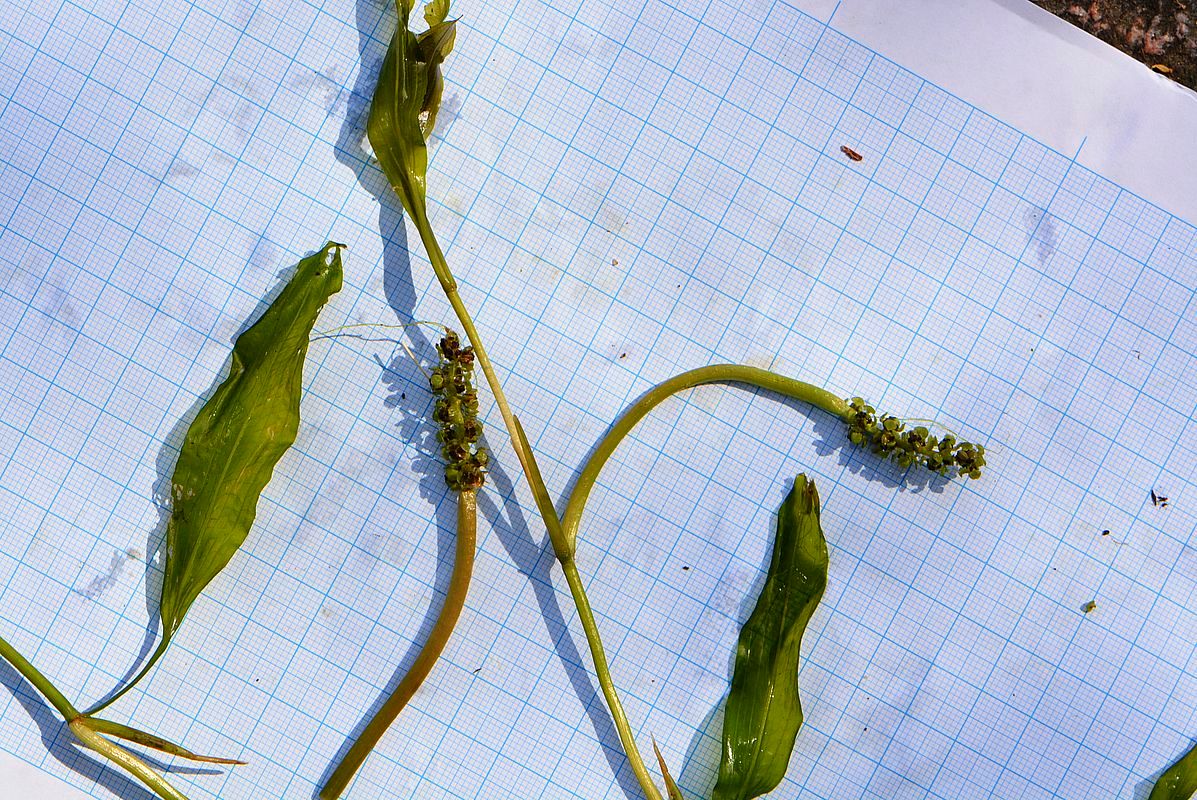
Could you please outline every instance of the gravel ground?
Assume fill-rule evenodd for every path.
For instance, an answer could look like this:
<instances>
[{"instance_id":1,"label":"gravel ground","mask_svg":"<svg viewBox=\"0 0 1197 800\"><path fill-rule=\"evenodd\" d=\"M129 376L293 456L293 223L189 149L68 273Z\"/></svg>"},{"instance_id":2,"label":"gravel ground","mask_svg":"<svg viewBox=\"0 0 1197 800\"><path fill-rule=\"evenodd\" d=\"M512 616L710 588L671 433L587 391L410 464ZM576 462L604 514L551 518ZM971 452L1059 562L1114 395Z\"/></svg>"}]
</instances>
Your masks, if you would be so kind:
<instances>
[{"instance_id":1,"label":"gravel ground","mask_svg":"<svg viewBox=\"0 0 1197 800\"><path fill-rule=\"evenodd\" d=\"M1031 0L1035 4L1068 21L1160 72L1193 89L1197 89L1197 18L1192 9L1192 0Z\"/></svg>"}]
</instances>

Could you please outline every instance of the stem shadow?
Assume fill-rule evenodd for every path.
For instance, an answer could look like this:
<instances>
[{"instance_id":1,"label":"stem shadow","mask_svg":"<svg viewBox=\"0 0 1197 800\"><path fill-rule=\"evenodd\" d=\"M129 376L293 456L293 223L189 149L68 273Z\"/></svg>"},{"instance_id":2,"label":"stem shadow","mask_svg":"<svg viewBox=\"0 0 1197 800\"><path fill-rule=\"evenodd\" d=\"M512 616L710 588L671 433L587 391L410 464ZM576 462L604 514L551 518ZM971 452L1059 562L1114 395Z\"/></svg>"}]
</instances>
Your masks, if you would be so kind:
<instances>
[{"instance_id":1,"label":"stem shadow","mask_svg":"<svg viewBox=\"0 0 1197 800\"><path fill-rule=\"evenodd\" d=\"M576 695L584 707L610 767L626 797L636 799L645 797L630 767L605 703L591 679L588 662L583 659L565 621L550 574L555 561L546 536L539 544L534 540L520 506L514 497L514 485L504 469L492 458L487 475L503 505L500 509L488 490L478 493L479 509L520 571L528 580L534 592L545 626Z\"/></svg>"},{"instance_id":2,"label":"stem shadow","mask_svg":"<svg viewBox=\"0 0 1197 800\"><path fill-rule=\"evenodd\" d=\"M123 773L119 768L95 755L76 741L64 722L29 686L23 677L6 661L0 658L0 681L25 710L37 725L45 748L58 762L88 780L97 783L114 796L130 800L156 800L155 795L137 781Z\"/></svg>"},{"instance_id":3,"label":"stem shadow","mask_svg":"<svg viewBox=\"0 0 1197 800\"><path fill-rule=\"evenodd\" d=\"M396 357L389 363L378 362L382 372L381 381L389 387L390 393L384 402L387 407L400 409L402 413L397 426L403 439L418 451L412 466L420 475L419 494L434 507L438 534L437 547L437 565L429 605L418 631L402 657L398 661L394 671L386 686L352 730L322 774L319 784L322 788L349 750L408 672L424 646L441 612L451 579L455 556L456 516L456 500L444 481L435 426L430 421L431 397L427 389L420 391L416 388L425 382L416 363L405 353ZM432 345L425 341L422 350L414 350L418 358L431 350L431 358L437 358Z\"/></svg>"}]
</instances>

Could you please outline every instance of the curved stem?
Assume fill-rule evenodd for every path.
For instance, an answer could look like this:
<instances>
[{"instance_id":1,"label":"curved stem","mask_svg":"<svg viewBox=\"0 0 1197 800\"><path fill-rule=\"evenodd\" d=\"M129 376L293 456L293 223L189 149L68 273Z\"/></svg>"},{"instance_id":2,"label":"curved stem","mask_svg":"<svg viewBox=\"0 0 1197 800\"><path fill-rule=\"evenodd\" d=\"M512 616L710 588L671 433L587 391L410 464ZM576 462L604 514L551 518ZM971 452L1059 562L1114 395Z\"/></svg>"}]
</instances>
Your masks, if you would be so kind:
<instances>
[{"instance_id":1,"label":"curved stem","mask_svg":"<svg viewBox=\"0 0 1197 800\"><path fill-rule=\"evenodd\" d=\"M76 709L47 678L10 644L4 638L0 636L0 655L46 698L49 703L63 716L64 720L70 721L78 717L79 713Z\"/></svg>"},{"instance_id":2,"label":"curved stem","mask_svg":"<svg viewBox=\"0 0 1197 800\"><path fill-rule=\"evenodd\" d=\"M335 800L340 797L369 754L430 673L449 640L465 603L472 574L475 554L477 504L475 491L467 490L458 495L457 534L454 565L445 601L427 640L411 667L391 694L367 724L336 767L319 793L321 800Z\"/></svg>"},{"instance_id":3,"label":"curved stem","mask_svg":"<svg viewBox=\"0 0 1197 800\"><path fill-rule=\"evenodd\" d=\"M556 555L563 568L582 622L599 681L630 764L643 791L649 800L663 800L650 775L639 752L610 675L598 630L581 580L573 561L575 538L566 536L522 427L511 409L469 312L457 291L457 285L422 206L417 204L412 216L439 282L463 328L498 406L523 471L535 498ZM334 782L332 777L320 796L324 800L334 800L340 793L328 793ZM348 754L334 774L334 779L349 760ZM343 779L346 785L353 772ZM358 762L365 759L363 753Z\"/></svg>"},{"instance_id":4,"label":"curved stem","mask_svg":"<svg viewBox=\"0 0 1197 800\"><path fill-rule=\"evenodd\" d=\"M746 383L810 404L842 419L848 420L852 412L849 402L811 384L753 367L729 364L719 364L699 368L677 375L652 388L627 409L598 444L579 474L569 497L563 521L563 534L568 541L575 542L586 502L602 468L623 439L646 414L673 394L704 384L733 382Z\"/></svg>"},{"instance_id":5,"label":"curved stem","mask_svg":"<svg viewBox=\"0 0 1197 800\"><path fill-rule=\"evenodd\" d=\"M585 589L573 558L559 559L579 615L579 619L584 629L595 669L596 676L608 705L615 727L632 769L648 800L664 800L656 787L639 752L627 718L613 682L595 619L591 609Z\"/></svg>"},{"instance_id":6,"label":"curved stem","mask_svg":"<svg viewBox=\"0 0 1197 800\"><path fill-rule=\"evenodd\" d=\"M121 687L107 699L100 702L88 709L82 716L91 717L107 708L123 696L143 679L164 654L171 640L171 634L164 634L163 639L142 668L131 681Z\"/></svg>"}]
</instances>

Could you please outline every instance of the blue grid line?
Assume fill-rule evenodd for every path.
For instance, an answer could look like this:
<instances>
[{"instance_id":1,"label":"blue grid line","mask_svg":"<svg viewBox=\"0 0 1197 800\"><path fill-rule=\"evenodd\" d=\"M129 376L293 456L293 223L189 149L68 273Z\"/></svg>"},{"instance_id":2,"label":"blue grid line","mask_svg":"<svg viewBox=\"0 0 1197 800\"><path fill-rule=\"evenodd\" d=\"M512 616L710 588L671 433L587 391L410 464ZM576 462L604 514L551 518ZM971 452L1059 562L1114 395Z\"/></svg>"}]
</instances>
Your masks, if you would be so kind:
<instances>
[{"instance_id":1,"label":"blue grid line","mask_svg":"<svg viewBox=\"0 0 1197 800\"><path fill-rule=\"evenodd\" d=\"M737 308L742 307L743 298L741 295L737 301L737 294L725 291L718 279L713 279L708 282L704 277L698 276L691 276L692 285L708 284L708 287L712 289L713 293L724 296L727 299L735 304ZM554 393L555 401L553 408L553 414L563 408L568 408L578 410L585 411L587 407L585 403L580 403L567 396L569 392L563 392L559 394ZM832 257L838 251L840 243L848 239L855 238L854 234L846 231L845 226L840 228L835 238L835 242L827 251L827 253L820 276L821 277ZM1142 385L1136 387L1125 381L1119 375L1112 372L1108 373L1100 366L1095 363L1090 363L1089 368L1090 370L1102 372L1108 374L1114 381L1131 389L1137 393L1137 396L1142 394L1143 390ZM608 303L608 310L618 307L632 308L618 297L623 286L627 283L631 273L626 273L623 277L620 283L620 288L615 290L610 297L611 302ZM1011 319L991 308L989 319L998 318L1006 320L1034 335L1035 331L1033 327L1020 325L1018 319ZM651 514L652 513L652 503L645 504L639 501L640 489L634 493L627 495L625 499L632 501L638 507L643 509ZM660 466L666 463L674 465L683 465L686 462L666 456L663 460L658 449L657 457L657 465ZM1149 259L1142 259L1131 257L1131 260L1139 265L1140 273L1140 277L1149 270L1154 272L1156 268L1148 266L1145 262ZM426 770L421 773L425 781L433 785L440 785L439 780L434 773L430 773ZM686 336L685 339L692 344L705 350L704 339L699 336ZM523 229L511 236L511 242L518 247L520 240L524 238L527 229L526 224ZM606 557L614 560L627 567L634 566L632 562L625 560L616 553L612 552ZM542 385L546 382L538 381L533 381L531 385L541 392L547 391L552 392L551 386ZM1014 506L1002 509L1011 517L1017 516L1019 505L1017 502ZM881 758L877 759L874 763L873 769L873 773L877 774L885 759L884 753ZM888 511L894 511L894 504L898 498L891 496L889 500L883 507ZM347 472L335 468L332 464L335 464L335 457L329 464L331 470L338 475L348 477ZM734 426L737 428L742 428L746 425L745 420L747 419L746 410L741 413L739 422ZM708 352L714 352L718 350L728 332L725 330L718 340L720 343L711 348ZM605 82L604 82L595 93L591 96L591 108L595 104ZM1090 238L1089 247L1091 250L1095 243L1100 237L1102 231L1098 230L1095 235ZM844 353L836 353L835 356L837 365L841 360L850 364L851 360L844 357ZM1122 304L1123 308L1119 312L1114 318L1116 320L1123 319L1122 310L1126 308L1126 303L1129 302L1129 294ZM708 487L718 485L724 485L724 482L712 477L707 483ZM766 450L770 450L776 452L776 448L766 444L763 439L757 444ZM1046 325L1038 335L1041 342L1047 338L1047 330ZM605 203L611 192L611 187L609 187L606 194L605 193L600 201L600 207ZM670 428L675 434L679 432L678 426L680 424L676 418ZM492 231L487 235L496 236L501 239L508 235L501 232ZM513 607L504 623L505 628L507 622L511 620L517 608ZM912 587L907 589L907 596L914 594L922 594L916 589ZM612 616L607 618L611 624L616 624L620 621L619 617ZM1066 293L1061 295L1057 310L1063 307L1064 298L1068 296ZM286 704L285 698L280 696L276 697L272 692L272 698L281 703ZM859 318L852 327L852 332L858 332L859 326L861 322ZM623 164L616 170L617 174L622 173L627 161L625 157ZM1003 508L1001 503L990 498L990 502L994 503L994 507ZM741 185L744 185L748 179L746 175L741 175L740 180ZM596 340L592 335L589 340L591 351ZM998 380L1005 381L1004 377L988 375L987 379L991 380L996 377L998 377ZM660 586L659 579L651 579L652 586ZM458 706L458 714L464 707L465 699L463 698L461 703ZM490 183L489 179L483 182L483 189L480 191L486 191L486 188ZM486 298L490 298L495 288L493 285L490 291L486 292ZM515 183L522 186L528 190L530 187L516 179ZM501 174L502 170L495 164L494 174ZM975 229L980 219L980 214L973 223L972 229ZM726 208L721 216L720 223L727 218ZM1141 325L1131 322L1135 329L1144 330ZM921 333L923 326L921 323L913 333ZM1173 326L1173 333L1179 325L1179 317ZM31 436L29 428L27 426L24 432L25 436ZM1069 477L1063 479L1074 485L1078 485ZM518 358L512 363L520 365L526 363L521 361ZM672 555L678 545L675 544L674 547L669 549L669 554ZM1025 375L1029 366L1029 362L1024 365L1023 374ZM504 147L509 147L511 143L510 137L505 142ZM507 733L507 738L509 739L514 729L509 729ZM581 251L576 249L573 258L578 257ZM560 302L560 298L554 292L553 299ZM639 696L634 692L629 692L629 697L634 697ZM1070 288L1072 284L1076 279L1078 272L1069 283ZM950 226L954 224L951 220L942 223ZM358 413L358 421L363 421L361 412ZM875 530L872 537L870 537L870 542L878 534ZM1043 277L1052 277L1045 272L1041 273ZM707 239L707 248L711 245L712 240ZM910 230L909 227L903 235L903 240ZM667 518L654 514L655 517L665 520ZM525 248L526 252L532 252L534 248ZM909 109L913 108L913 104L907 107L907 114L909 113ZM709 251L705 248L701 251L704 255ZM580 128L574 134L575 139L579 134ZM680 659L689 660L687 657L679 655ZM940 281L939 286L941 291L944 284ZM921 561L924 565L928 564L925 558ZM656 705L652 703L652 710L656 711ZM1027 265L1033 270L1038 270L1032 265ZM1108 338L1111 329L1107 330L1106 338ZM617 495L623 496L624 492L616 492ZM645 610L642 606L638 613L642 613ZM590 227L593 227L594 221L590 220ZM991 196L996 189L991 187ZM1112 248L1121 252L1121 247ZM640 191L648 187L641 185ZM706 608L710 609L713 607L708 603ZM1058 424L1055 431L1059 432L1060 428ZM342 214L346 207L343 205L341 211ZM845 112L850 102L844 106ZM1006 288L1009 288L1009 281L1006 282ZM580 386L574 389L575 395ZM890 642L891 640L883 638L883 641ZM658 215L658 224L662 220ZM843 236L845 232L849 233L847 237ZM10 361L6 362L16 364L17 362ZM646 128L653 127L650 125L645 125ZM743 241L743 237L739 237L739 241ZM837 483L837 487L845 484ZM492 761L491 769L493 770L494 764ZM812 48L811 55L816 51ZM1073 397L1075 402L1076 393L1074 393ZM941 162L940 168L942 171L943 165ZM546 199L543 193L541 199ZM1103 247L1109 246L1103 242L1103 243ZM760 270L755 275L761 275ZM457 714L454 714L454 721L457 717ZM808 173L807 178L809 179L811 173ZM1071 400L1068 407L1073 405ZM542 677L547 673L541 672ZM1161 241L1157 238L1157 245ZM15 299L17 295L10 295ZM935 185L934 180L930 186ZM994 182L993 187L996 187L996 182ZM792 328L789 333L794 333ZM952 506L955 506L955 501L953 501ZM988 558L985 563L990 563ZM545 132L541 133L545 135L549 135ZM1102 435L1105 437L1106 435L1103 431ZM1057 186L1057 192L1059 187L1062 183ZM644 573L646 574L651 576L651 573ZM1064 224L1071 226L1071 223ZM471 215L467 211L467 216ZM872 55L875 59L876 54ZM637 375L641 374L638 370ZM446 787L441 786L442 790ZM575 21L578 19L575 15ZM900 124L897 130L900 130ZM550 202L556 202L551 199ZM857 206L859 209L859 200ZM1114 206L1109 207L1112 210ZM911 351L908 348L907 353ZM1159 359L1157 355L1157 364ZM1123 423L1127 421L1124 418ZM816 641L816 647L819 645ZM983 689L984 685L983 683L981 688ZM677 305L675 302L675 310ZM325 362L321 362L322 366ZM610 74L610 69L607 73ZM886 157L882 156L883 160ZM958 165L958 162L953 163ZM685 174L684 169L682 174ZM831 190L834 191L834 186ZM1175 563L1172 568L1175 568ZM695 632L692 629L691 633ZM989 681L986 678L986 683ZM1133 291L1134 287L1130 289ZM983 331L982 333L978 335L983 335ZM963 367L961 371L963 374ZM1120 427L1120 431L1123 429ZM382 627L386 627L384 624ZM671 671L671 675L674 673ZM830 742L830 738L827 740Z\"/></svg>"}]
</instances>

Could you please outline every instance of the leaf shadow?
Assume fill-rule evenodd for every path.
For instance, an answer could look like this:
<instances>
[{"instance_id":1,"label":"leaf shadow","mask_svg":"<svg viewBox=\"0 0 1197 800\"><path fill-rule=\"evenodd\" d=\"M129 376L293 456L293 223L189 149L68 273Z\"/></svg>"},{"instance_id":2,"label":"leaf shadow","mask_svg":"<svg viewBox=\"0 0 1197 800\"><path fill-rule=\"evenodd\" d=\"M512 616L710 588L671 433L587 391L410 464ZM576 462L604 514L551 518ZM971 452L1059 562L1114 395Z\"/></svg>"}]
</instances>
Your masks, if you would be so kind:
<instances>
[{"instance_id":1,"label":"leaf shadow","mask_svg":"<svg viewBox=\"0 0 1197 800\"><path fill-rule=\"evenodd\" d=\"M710 797L720 763L722 751L722 728L728 696L726 690L704 718L692 736L678 780L681 787L692 797ZM735 625L737 633L743 628L756 606L766 582L776 541L777 513L771 516L774 534L768 547L763 548L762 561L750 585L746 589L737 606ZM727 654L725 670L729 687L734 670L737 650L733 645ZM788 490L783 487L775 504L780 507ZM788 398L787 402L798 403Z\"/></svg>"},{"instance_id":2,"label":"leaf shadow","mask_svg":"<svg viewBox=\"0 0 1197 800\"><path fill-rule=\"evenodd\" d=\"M1181 758L1196 744L1197 740L1190 739L1180 751L1171 759L1148 777L1138 782L1133 789L1132 800L1148 800L1160 779L1166 771L1176 764L1176 759Z\"/></svg>"},{"instance_id":3,"label":"leaf shadow","mask_svg":"<svg viewBox=\"0 0 1197 800\"><path fill-rule=\"evenodd\" d=\"M726 694L710 710L695 731L689 744L678 779L679 786L683 791L684 796L698 798L709 797L716 778L721 755L721 734L726 702Z\"/></svg>"},{"instance_id":4,"label":"leaf shadow","mask_svg":"<svg viewBox=\"0 0 1197 800\"><path fill-rule=\"evenodd\" d=\"M136 676L154 650L159 638L161 623L160 607L164 577L166 535L171 513L171 489L174 470L186 435L199 413L229 376L232 358L231 349L237 338L262 317L288 284L296 271L297 265L292 265L279 271L276 283L257 303L254 309L240 324L230 339L230 352L209 385L178 419L164 438L155 460L156 479L150 491L159 519L147 534L144 569L145 598L147 618L143 640L137 656L117 683L97 703L106 703L131 680Z\"/></svg>"}]
</instances>

